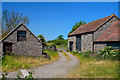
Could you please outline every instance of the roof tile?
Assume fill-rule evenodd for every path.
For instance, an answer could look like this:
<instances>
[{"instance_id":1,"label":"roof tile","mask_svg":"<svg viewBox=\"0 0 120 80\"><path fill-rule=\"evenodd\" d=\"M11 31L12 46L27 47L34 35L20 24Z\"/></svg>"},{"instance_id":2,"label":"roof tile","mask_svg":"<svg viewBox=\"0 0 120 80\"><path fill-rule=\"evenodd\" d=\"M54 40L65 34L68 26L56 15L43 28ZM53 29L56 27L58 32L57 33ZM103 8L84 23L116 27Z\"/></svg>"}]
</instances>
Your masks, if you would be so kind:
<instances>
[{"instance_id":1,"label":"roof tile","mask_svg":"<svg viewBox=\"0 0 120 80\"><path fill-rule=\"evenodd\" d=\"M114 16L116 15L114 14L111 15L106 17L105 17L101 19L99 19L95 21L93 21L89 23L82 25L79 27L74 31L70 34L68 35L70 36L84 33L89 32L95 31L96 29L100 27L100 25L101 25L107 21L109 19Z\"/></svg>"},{"instance_id":2,"label":"roof tile","mask_svg":"<svg viewBox=\"0 0 120 80\"><path fill-rule=\"evenodd\" d=\"M120 41L120 20L116 21L112 24L114 25L112 25L104 32L97 38L98 39L94 41L96 42L105 41Z\"/></svg>"}]
</instances>

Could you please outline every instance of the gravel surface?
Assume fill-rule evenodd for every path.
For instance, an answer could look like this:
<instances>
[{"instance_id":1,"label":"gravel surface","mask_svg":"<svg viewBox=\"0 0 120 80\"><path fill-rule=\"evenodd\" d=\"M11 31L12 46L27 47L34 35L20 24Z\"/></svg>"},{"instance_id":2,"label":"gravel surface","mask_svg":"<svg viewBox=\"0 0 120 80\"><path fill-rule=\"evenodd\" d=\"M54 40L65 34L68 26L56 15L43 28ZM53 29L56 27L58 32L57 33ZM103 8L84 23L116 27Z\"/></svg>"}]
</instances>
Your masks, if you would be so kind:
<instances>
[{"instance_id":1,"label":"gravel surface","mask_svg":"<svg viewBox=\"0 0 120 80\"><path fill-rule=\"evenodd\" d=\"M31 70L31 71L35 71L34 77L37 78L62 78L66 75L68 71L74 67L79 64L79 60L75 57L69 53L67 52L66 52L69 56L71 59L70 61L66 59L66 57L62 54L59 52L60 58L59 60L51 64L46 65L37 67L38 68L32 69ZM30 71L29 69L28 72Z\"/></svg>"},{"instance_id":2,"label":"gravel surface","mask_svg":"<svg viewBox=\"0 0 120 80\"><path fill-rule=\"evenodd\" d=\"M67 54L68 54L71 59L72 60L67 60L67 59L63 54L59 52L60 58L59 60L53 63L41 66L36 67L36 68L26 70L28 71L26 72L33 71L34 71L35 74L33 74L34 78L64 78L64 77L67 73L67 72L73 68L80 63L79 62L79 61L76 57L65 51L66 53ZM16 72L11 72L7 74L9 74L8 77L11 78L15 78L17 74L17 70Z\"/></svg>"}]
</instances>

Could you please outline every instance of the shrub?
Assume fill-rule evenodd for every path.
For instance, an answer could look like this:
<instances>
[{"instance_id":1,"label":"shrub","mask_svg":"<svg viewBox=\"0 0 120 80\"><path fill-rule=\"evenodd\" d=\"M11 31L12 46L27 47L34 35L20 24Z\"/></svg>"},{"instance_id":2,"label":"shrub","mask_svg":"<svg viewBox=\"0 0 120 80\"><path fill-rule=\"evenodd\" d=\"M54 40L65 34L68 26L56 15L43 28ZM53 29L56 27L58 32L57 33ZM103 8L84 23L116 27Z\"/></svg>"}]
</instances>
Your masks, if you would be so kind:
<instances>
[{"instance_id":1,"label":"shrub","mask_svg":"<svg viewBox=\"0 0 120 80\"><path fill-rule=\"evenodd\" d=\"M70 50L66 49L67 52L70 52L68 51Z\"/></svg>"},{"instance_id":2,"label":"shrub","mask_svg":"<svg viewBox=\"0 0 120 80\"><path fill-rule=\"evenodd\" d=\"M89 56L89 51L87 52L82 53L82 55L84 58L88 58Z\"/></svg>"},{"instance_id":3,"label":"shrub","mask_svg":"<svg viewBox=\"0 0 120 80\"><path fill-rule=\"evenodd\" d=\"M117 51L115 50L110 46L110 47L107 46L103 49L99 50L99 54L96 56L101 55L102 59L109 59L118 60L120 57L119 53L120 55L120 50Z\"/></svg>"},{"instance_id":4,"label":"shrub","mask_svg":"<svg viewBox=\"0 0 120 80\"><path fill-rule=\"evenodd\" d=\"M77 54L79 52L75 51L77 52L73 52L73 54Z\"/></svg>"},{"instance_id":5,"label":"shrub","mask_svg":"<svg viewBox=\"0 0 120 80\"><path fill-rule=\"evenodd\" d=\"M59 52L62 52L62 50L59 50Z\"/></svg>"}]
</instances>

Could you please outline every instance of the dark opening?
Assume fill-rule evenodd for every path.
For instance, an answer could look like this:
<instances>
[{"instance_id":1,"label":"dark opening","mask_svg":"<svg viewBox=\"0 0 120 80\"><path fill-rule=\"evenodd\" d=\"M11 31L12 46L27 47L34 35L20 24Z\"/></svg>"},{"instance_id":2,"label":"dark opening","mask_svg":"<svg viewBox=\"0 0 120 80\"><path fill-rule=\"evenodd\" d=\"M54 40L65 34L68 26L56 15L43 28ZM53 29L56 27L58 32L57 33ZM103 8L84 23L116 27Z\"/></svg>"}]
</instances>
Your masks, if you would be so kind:
<instances>
[{"instance_id":1,"label":"dark opening","mask_svg":"<svg viewBox=\"0 0 120 80\"><path fill-rule=\"evenodd\" d=\"M107 43L108 48L110 46L114 47L112 48L114 49L120 49L120 42L110 42L112 43Z\"/></svg>"},{"instance_id":2,"label":"dark opening","mask_svg":"<svg viewBox=\"0 0 120 80\"><path fill-rule=\"evenodd\" d=\"M17 34L17 41L26 41L26 31L18 31Z\"/></svg>"},{"instance_id":3,"label":"dark opening","mask_svg":"<svg viewBox=\"0 0 120 80\"><path fill-rule=\"evenodd\" d=\"M4 42L3 45L3 52L6 54L12 53L12 43L10 43Z\"/></svg>"},{"instance_id":4,"label":"dark opening","mask_svg":"<svg viewBox=\"0 0 120 80\"><path fill-rule=\"evenodd\" d=\"M69 50L72 51L73 49L73 42L69 42L70 46L69 45Z\"/></svg>"},{"instance_id":5,"label":"dark opening","mask_svg":"<svg viewBox=\"0 0 120 80\"><path fill-rule=\"evenodd\" d=\"M81 51L81 35L77 35L76 38L76 51Z\"/></svg>"}]
</instances>

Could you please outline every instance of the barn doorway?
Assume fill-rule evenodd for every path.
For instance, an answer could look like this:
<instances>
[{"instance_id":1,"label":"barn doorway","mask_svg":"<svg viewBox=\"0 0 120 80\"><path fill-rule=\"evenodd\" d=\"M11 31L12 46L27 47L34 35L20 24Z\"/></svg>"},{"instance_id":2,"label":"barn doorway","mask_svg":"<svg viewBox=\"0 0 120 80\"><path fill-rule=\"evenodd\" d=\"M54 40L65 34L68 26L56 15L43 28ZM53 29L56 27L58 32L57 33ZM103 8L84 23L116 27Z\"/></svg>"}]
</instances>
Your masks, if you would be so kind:
<instances>
[{"instance_id":1,"label":"barn doorway","mask_svg":"<svg viewBox=\"0 0 120 80\"><path fill-rule=\"evenodd\" d=\"M69 50L72 51L73 49L73 42L69 42L70 46L69 45Z\"/></svg>"},{"instance_id":2,"label":"barn doorway","mask_svg":"<svg viewBox=\"0 0 120 80\"><path fill-rule=\"evenodd\" d=\"M81 51L81 35L77 35L76 38L76 51Z\"/></svg>"},{"instance_id":3,"label":"barn doorway","mask_svg":"<svg viewBox=\"0 0 120 80\"><path fill-rule=\"evenodd\" d=\"M6 54L12 53L12 43L10 43L4 42L3 45L3 52Z\"/></svg>"}]
</instances>

